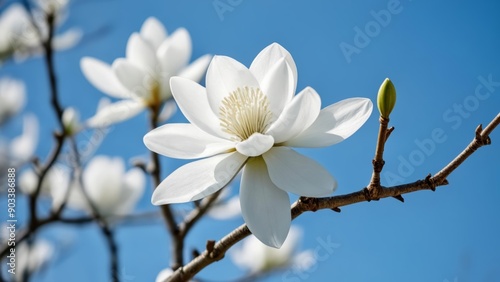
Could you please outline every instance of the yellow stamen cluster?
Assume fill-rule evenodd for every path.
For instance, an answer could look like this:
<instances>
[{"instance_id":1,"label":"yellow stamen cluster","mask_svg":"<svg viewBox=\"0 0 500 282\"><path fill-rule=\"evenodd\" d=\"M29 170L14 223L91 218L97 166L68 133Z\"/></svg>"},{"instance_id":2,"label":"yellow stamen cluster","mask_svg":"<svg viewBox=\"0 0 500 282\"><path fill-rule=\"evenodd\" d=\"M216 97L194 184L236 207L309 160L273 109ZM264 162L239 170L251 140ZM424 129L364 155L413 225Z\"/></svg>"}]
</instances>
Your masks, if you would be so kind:
<instances>
[{"instance_id":1,"label":"yellow stamen cluster","mask_svg":"<svg viewBox=\"0 0 500 282\"><path fill-rule=\"evenodd\" d=\"M264 133L270 125L272 114L269 108L269 101L259 88L243 87L245 88L238 88L222 100L219 111L220 123L223 131L232 135L235 141L243 141L247 139L254 133Z\"/></svg>"}]
</instances>

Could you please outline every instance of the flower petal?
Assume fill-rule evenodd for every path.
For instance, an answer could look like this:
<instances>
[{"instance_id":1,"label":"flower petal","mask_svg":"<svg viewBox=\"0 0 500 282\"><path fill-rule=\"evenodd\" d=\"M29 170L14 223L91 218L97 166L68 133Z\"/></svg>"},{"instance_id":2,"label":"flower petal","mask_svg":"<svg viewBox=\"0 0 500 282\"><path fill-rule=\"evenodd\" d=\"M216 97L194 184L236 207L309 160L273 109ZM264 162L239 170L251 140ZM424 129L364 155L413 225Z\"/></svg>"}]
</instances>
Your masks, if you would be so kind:
<instances>
[{"instance_id":1,"label":"flower petal","mask_svg":"<svg viewBox=\"0 0 500 282\"><path fill-rule=\"evenodd\" d=\"M187 65L191 56L192 52L192 45L191 38L188 31L183 28L179 28L160 45L157 51L157 56L160 62L161 68L163 73L162 76L165 77L170 77L179 73L182 68Z\"/></svg>"},{"instance_id":2,"label":"flower petal","mask_svg":"<svg viewBox=\"0 0 500 282\"><path fill-rule=\"evenodd\" d=\"M313 197L321 197L329 195L334 192L337 186L335 179L317 162L296 152L290 148L284 147L274 147L262 156L267 164L270 177L274 184L285 191L293 193L300 196Z\"/></svg>"},{"instance_id":3,"label":"flower petal","mask_svg":"<svg viewBox=\"0 0 500 282\"><path fill-rule=\"evenodd\" d=\"M81 58L80 64L82 71L84 75L90 82L93 85L99 90L113 97L118 98L130 98L130 93L121 83L117 78L109 65L99 60L93 58L87 57Z\"/></svg>"},{"instance_id":4,"label":"flower petal","mask_svg":"<svg viewBox=\"0 0 500 282\"><path fill-rule=\"evenodd\" d=\"M210 108L207 94L205 88L197 83L185 78L179 77L171 77L171 85L172 93L179 107L184 115L190 122L209 134L227 139L228 135L221 130L220 125L220 121Z\"/></svg>"},{"instance_id":5,"label":"flower petal","mask_svg":"<svg viewBox=\"0 0 500 282\"><path fill-rule=\"evenodd\" d=\"M233 153L223 154L189 163L177 169L164 180L160 184L153 193L152 202L155 205L162 205L172 203L180 203L198 200L217 191L229 183L241 168L248 158L236 152Z\"/></svg>"},{"instance_id":6,"label":"flower petal","mask_svg":"<svg viewBox=\"0 0 500 282\"><path fill-rule=\"evenodd\" d=\"M173 99L169 99L171 100L166 101L159 115L158 119L160 122L164 122L171 118L176 112L177 111L177 107L175 102Z\"/></svg>"},{"instance_id":7,"label":"flower petal","mask_svg":"<svg viewBox=\"0 0 500 282\"><path fill-rule=\"evenodd\" d=\"M103 216L113 215L122 203L120 197L123 193L122 184L125 167L124 161L120 158L113 158L105 156L96 156L90 160L85 169L82 176L85 190L93 204Z\"/></svg>"},{"instance_id":8,"label":"flower petal","mask_svg":"<svg viewBox=\"0 0 500 282\"><path fill-rule=\"evenodd\" d=\"M83 31L79 28L72 28L70 29L69 29L63 33L59 34L53 38L52 45L55 50L66 50L71 48L78 44L83 37Z\"/></svg>"},{"instance_id":9,"label":"flower petal","mask_svg":"<svg viewBox=\"0 0 500 282\"><path fill-rule=\"evenodd\" d=\"M259 156L268 151L274 144L274 138L270 135L265 135L258 133L254 133L247 139L243 141L236 144L236 150L240 153L249 157Z\"/></svg>"},{"instance_id":10,"label":"flower petal","mask_svg":"<svg viewBox=\"0 0 500 282\"><path fill-rule=\"evenodd\" d=\"M280 248L286 238L290 228L291 222L290 202L288 194L277 187L271 180L267 171L265 162L260 158L253 158L248 161L244 169L241 181L240 196L240 200L242 215L250 231L263 243L271 247Z\"/></svg>"},{"instance_id":11,"label":"flower petal","mask_svg":"<svg viewBox=\"0 0 500 282\"><path fill-rule=\"evenodd\" d=\"M290 101L295 93L295 81L291 69L284 58L281 58L268 72L268 73L260 83L263 93L268 97L271 111L274 115L274 120L278 118L286 104Z\"/></svg>"},{"instance_id":12,"label":"flower petal","mask_svg":"<svg viewBox=\"0 0 500 282\"><path fill-rule=\"evenodd\" d=\"M143 194L145 186L145 177L143 172L139 168L129 169L125 174L123 178L122 189L120 195L120 204L116 208L115 214L121 215L125 215L129 214L133 211L135 206L140 199Z\"/></svg>"},{"instance_id":13,"label":"flower petal","mask_svg":"<svg viewBox=\"0 0 500 282\"><path fill-rule=\"evenodd\" d=\"M181 159L191 159L202 158L222 153L234 148L234 143L208 134L191 124L166 124L151 131L144 136L144 143L148 149L155 152L169 157Z\"/></svg>"},{"instance_id":14,"label":"flower petal","mask_svg":"<svg viewBox=\"0 0 500 282\"><path fill-rule=\"evenodd\" d=\"M223 203L218 203L214 205L211 206L207 213L207 215L215 219L220 220L227 220L240 215L241 213L240 200L238 196L234 196L227 200Z\"/></svg>"},{"instance_id":15,"label":"flower petal","mask_svg":"<svg viewBox=\"0 0 500 282\"><path fill-rule=\"evenodd\" d=\"M165 40L167 36L167 32L163 24L154 17L149 17L143 24L140 31L140 35L152 46L154 50L157 50L161 43Z\"/></svg>"},{"instance_id":16,"label":"flower petal","mask_svg":"<svg viewBox=\"0 0 500 282\"><path fill-rule=\"evenodd\" d=\"M106 106L101 109L92 117L87 121L87 126L92 127L106 127L112 124L123 121L132 117L136 115L145 108L145 105L140 102L132 100L123 100Z\"/></svg>"},{"instance_id":17,"label":"flower petal","mask_svg":"<svg viewBox=\"0 0 500 282\"><path fill-rule=\"evenodd\" d=\"M223 56L214 56L207 71L206 82L206 87L209 103L214 113L218 116L220 104L223 99L238 88L248 87L253 88L259 88L259 85L257 81L250 71L243 65L239 62L229 57Z\"/></svg>"},{"instance_id":18,"label":"flower petal","mask_svg":"<svg viewBox=\"0 0 500 282\"><path fill-rule=\"evenodd\" d=\"M33 156L35 151L38 144L39 132L39 124L38 120L34 114L29 113L23 116L23 133L19 136L15 137L10 144L10 152L13 157L16 164L27 162Z\"/></svg>"},{"instance_id":19,"label":"flower petal","mask_svg":"<svg viewBox=\"0 0 500 282\"><path fill-rule=\"evenodd\" d=\"M364 124L371 114L373 106L371 100L364 98L350 98L331 105L321 110L317 118L311 126L295 137L285 142L284 145L296 147L320 147L329 146L341 142L350 136L360 128Z\"/></svg>"},{"instance_id":20,"label":"flower petal","mask_svg":"<svg viewBox=\"0 0 500 282\"><path fill-rule=\"evenodd\" d=\"M148 75L142 70L127 60L123 59L116 59L112 66L114 72L119 81L128 89L133 96L132 98L137 98L147 99L150 95L151 90L153 86L151 84L152 80L148 79Z\"/></svg>"},{"instance_id":21,"label":"flower petal","mask_svg":"<svg viewBox=\"0 0 500 282\"><path fill-rule=\"evenodd\" d=\"M209 64L212 58L212 55L207 54L199 58L194 61L180 72L179 75L180 76L191 80L197 82L201 81L201 80L203 76L206 72Z\"/></svg>"},{"instance_id":22,"label":"flower petal","mask_svg":"<svg viewBox=\"0 0 500 282\"><path fill-rule=\"evenodd\" d=\"M251 72L252 72L259 82L262 82L269 72L273 67L280 59L284 57L290 68L294 79L294 83L293 92L295 92L296 85L297 81L297 69L294 61L291 55L287 50L277 43L272 43L260 52L253 61L250 67Z\"/></svg>"},{"instance_id":23,"label":"flower petal","mask_svg":"<svg viewBox=\"0 0 500 282\"><path fill-rule=\"evenodd\" d=\"M311 125L318 116L321 106L321 99L314 89L310 87L307 87L293 98L291 102L286 105L278 119L273 123L266 133L275 137L275 143L280 143L286 141L300 133Z\"/></svg>"},{"instance_id":24,"label":"flower petal","mask_svg":"<svg viewBox=\"0 0 500 282\"><path fill-rule=\"evenodd\" d=\"M146 70L154 70L156 66L157 61L155 52L150 44L145 41L140 35L139 33L133 33L130 37L127 44L126 51L126 56L127 60L133 64Z\"/></svg>"}]
</instances>

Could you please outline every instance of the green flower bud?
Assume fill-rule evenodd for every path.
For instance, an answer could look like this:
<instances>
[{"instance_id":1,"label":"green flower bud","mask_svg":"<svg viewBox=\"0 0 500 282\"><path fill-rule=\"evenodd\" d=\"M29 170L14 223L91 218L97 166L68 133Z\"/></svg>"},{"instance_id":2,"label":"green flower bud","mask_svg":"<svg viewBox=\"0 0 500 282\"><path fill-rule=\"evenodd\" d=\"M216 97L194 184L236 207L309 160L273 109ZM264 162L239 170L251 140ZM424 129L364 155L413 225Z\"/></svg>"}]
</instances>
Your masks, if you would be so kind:
<instances>
[{"instance_id":1,"label":"green flower bud","mask_svg":"<svg viewBox=\"0 0 500 282\"><path fill-rule=\"evenodd\" d=\"M381 116L385 118L388 118L394 107L396 102L396 90L393 84L389 78L386 78L379 88L377 100L377 105Z\"/></svg>"}]
</instances>

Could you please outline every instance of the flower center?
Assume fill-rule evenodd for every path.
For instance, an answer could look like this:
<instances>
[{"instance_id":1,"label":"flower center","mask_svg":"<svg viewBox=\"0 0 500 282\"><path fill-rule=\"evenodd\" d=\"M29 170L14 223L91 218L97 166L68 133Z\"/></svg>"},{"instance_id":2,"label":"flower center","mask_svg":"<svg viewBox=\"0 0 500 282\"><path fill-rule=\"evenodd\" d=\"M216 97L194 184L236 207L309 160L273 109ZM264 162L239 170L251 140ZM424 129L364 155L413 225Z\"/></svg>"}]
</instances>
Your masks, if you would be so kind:
<instances>
[{"instance_id":1,"label":"flower center","mask_svg":"<svg viewBox=\"0 0 500 282\"><path fill-rule=\"evenodd\" d=\"M245 88L238 88L222 100L221 105L219 110L220 122L223 131L232 135L234 141L243 141L249 138L252 134L257 133L265 134L264 133L270 125L272 114L269 108L269 101L259 88L243 87Z\"/></svg>"}]
</instances>

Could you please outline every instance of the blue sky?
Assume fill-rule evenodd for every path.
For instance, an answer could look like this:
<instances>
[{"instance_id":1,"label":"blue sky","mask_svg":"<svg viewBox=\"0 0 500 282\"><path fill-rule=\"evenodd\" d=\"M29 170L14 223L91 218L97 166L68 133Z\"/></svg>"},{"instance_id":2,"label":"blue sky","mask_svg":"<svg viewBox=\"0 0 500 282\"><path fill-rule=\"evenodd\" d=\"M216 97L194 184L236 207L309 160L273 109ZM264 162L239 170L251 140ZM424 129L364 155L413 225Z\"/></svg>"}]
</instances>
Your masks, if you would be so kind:
<instances>
[{"instance_id":1,"label":"blue sky","mask_svg":"<svg viewBox=\"0 0 500 282\"><path fill-rule=\"evenodd\" d=\"M86 81L79 68L80 57L89 56L111 63L115 58L124 56L128 36L139 29L146 17L155 16L171 31L186 26L192 37L194 59L206 53L228 55L248 65L259 51L272 42L278 42L290 51L298 67L298 90L311 85L321 96L323 106L351 97L367 97L375 101L379 85L388 76L394 82L398 95L396 107L391 116L391 125L396 127L386 146L382 185L414 181L439 170L464 149L474 136L474 129L479 123L487 124L500 110L500 35L500 4L496 1L425 1L421 0L339 1L228 1L152 1L76 1L70 7L69 17L62 30L75 26L81 27L88 36L78 47L56 54L56 65L63 106L77 106L83 118L91 117L102 94ZM493 144L478 151L448 178L450 184L434 192L424 191L406 195L404 204L392 199L387 199L344 207L340 214L324 211L304 214L294 222L304 229L305 237L301 248L321 249L321 241L332 241L339 246L314 269L297 277L301 281L500 281L500 228L498 199L500 195L500 132L491 135ZM103 239L95 226L61 228L55 226L46 229L41 235L52 240L68 239L73 243L58 254L56 261L34 281L108 281L108 260ZM365 125L349 139L332 147L301 151L324 165L339 182L338 195L360 190L369 182L378 126L378 116L375 112ZM157 273L168 264L168 242L165 229L160 222L119 227L117 231L123 275L131 281L153 281ZM41 121L42 131L37 153L45 157L52 146L51 131L56 125L49 103L49 91L43 60L36 58L17 65L10 62L0 69L0 76L8 75L26 81L28 94L26 112L35 112ZM145 114L114 126L96 153L129 158L148 153L141 140L147 131ZM188 237L187 246L202 249L207 239L218 239L242 223L242 218L223 222L203 220ZM201 271L200 277L218 281L227 281L243 274L227 258ZM184 162L163 158L163 177ZM137 210L152 210L149 186ZM20 122L15 120L5 135L17 134ZM293 281L277 273L265 281ZM184 122L184 118L179 111L171 121ZM216 5L229 5L227 10L217 10Z\"/></svg>"}]
</instances>

